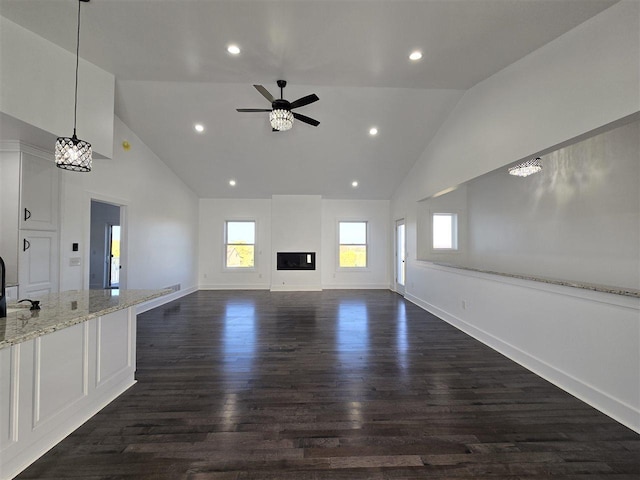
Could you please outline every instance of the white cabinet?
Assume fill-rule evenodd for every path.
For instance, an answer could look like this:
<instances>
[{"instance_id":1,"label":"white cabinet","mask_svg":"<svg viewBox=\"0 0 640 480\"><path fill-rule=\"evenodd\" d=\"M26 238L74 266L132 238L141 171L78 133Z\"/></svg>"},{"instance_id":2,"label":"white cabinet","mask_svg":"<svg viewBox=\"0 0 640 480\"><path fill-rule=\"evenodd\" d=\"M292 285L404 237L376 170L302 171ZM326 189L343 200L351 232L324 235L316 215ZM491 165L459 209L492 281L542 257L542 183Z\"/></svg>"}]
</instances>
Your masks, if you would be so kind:
<instances>
[{"instance_id":1,"label":"white cabinet","mask_svg":"<svg viewBox=\"0 0 640 480\"><path fill-rule=\"evenodd\" d=\"M60 199L60 174L53 159L53 154L16 142L2 142L0 146L0 253L4 260L7 268L6 274L8 283L19 285L19 294L20 298L41 293L58 292L59 258L58 238Z\"/></svg>"},{"instance_id":2,"label":"white cabinet","mask_svg":"<svg viewBox=\"0 0 640 480\"><path fill-rule=\"evenodd\" d=\"M135 383L136 335L135 307L130 307L0 350L0 480L12 478L94 415L101 409Z\"/></svg>"},{"instance_id":3,"label":"white cabinet","mask_svg":"<svg viewBox=\"0 0 640 480\"><path fill-rule=\"evenodd\" d=\"M45 230L54 231L58 229L59 192L59 172L53 160L53 154L49 160L24 151L21 154L21 181L20 204L20 228L31 230Z\"/></svg>"},{"instance_id":4,"label":"white cabinet","mask_svg":"<svg viewBox=\"0 0 640 480\"><path fill-rule=\"evenodd\" d=\"M20 239L19 243L20 249L18 264L19 294L21 298L27 298L58 292L58 233L54 231L20 230Z\"/></svg>"}]
</instances>

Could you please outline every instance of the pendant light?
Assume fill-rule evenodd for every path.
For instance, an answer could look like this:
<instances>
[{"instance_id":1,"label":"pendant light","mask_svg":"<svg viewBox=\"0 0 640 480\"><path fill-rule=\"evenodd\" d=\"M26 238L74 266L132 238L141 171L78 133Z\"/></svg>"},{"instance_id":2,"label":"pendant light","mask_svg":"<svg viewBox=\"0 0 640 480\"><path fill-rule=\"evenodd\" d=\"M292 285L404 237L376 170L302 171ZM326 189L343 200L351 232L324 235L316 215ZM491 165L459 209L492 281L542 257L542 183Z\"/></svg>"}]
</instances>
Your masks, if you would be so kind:
<instances>
[{"instance_id":1,"label":"pendant light","mask_svg":"<svg viewBox=\"0 0 640 480\"><path fill-rule=\"evenodd\" d=\"M90 143L77 138L76 133L78 86L79 50L80 36L80 7L82 2L87 2L90 0L78 0L77 40L76 57L75 86L73 137L58 137L56 142L55 151L55 159L57 167L68 170L79 172L87 172L91 171L92 165L92 148Z\"/></svg>"}]
</instances>

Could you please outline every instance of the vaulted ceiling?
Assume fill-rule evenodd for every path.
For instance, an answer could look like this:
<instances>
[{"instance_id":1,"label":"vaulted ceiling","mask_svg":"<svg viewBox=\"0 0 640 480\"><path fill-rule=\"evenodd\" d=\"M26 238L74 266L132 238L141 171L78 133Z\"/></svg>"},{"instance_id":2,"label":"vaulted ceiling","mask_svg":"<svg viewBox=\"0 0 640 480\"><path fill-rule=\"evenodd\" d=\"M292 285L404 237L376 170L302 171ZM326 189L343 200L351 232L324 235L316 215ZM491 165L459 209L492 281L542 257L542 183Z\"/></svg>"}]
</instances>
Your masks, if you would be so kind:
<instances>
[{"instance_id":1,"label":"vaulted ceiling","mask_svg":"<svg viewBox=\"0 0 640 480\"><path fill-rule=\"evenodd\" d=\"M319 194L327 198L388 199L409 171L464 91L614 4L613 0L182 0L92 0L82 8L81 57L116 75L116 113L199 197L226 198L267 198L274 194ZM76 0L0 0L0 15L75 53ZM317 128L296 121L291 131L272 133L266 113L236 113L235 108L270 108L269 102L251 86L261 84L278 97L277 79L289 81L283 95L290 101L314 92L321 100L296 111L321 121ZM226 52L228 44L237 44L242 52L235 56ZM424 54L420 61L411 61L407 56L416 49ZM193 130L196 122L205 127L203 134ZM370 127L378 128L377 136L368 135Z\"/></svg>"}]
</instances>

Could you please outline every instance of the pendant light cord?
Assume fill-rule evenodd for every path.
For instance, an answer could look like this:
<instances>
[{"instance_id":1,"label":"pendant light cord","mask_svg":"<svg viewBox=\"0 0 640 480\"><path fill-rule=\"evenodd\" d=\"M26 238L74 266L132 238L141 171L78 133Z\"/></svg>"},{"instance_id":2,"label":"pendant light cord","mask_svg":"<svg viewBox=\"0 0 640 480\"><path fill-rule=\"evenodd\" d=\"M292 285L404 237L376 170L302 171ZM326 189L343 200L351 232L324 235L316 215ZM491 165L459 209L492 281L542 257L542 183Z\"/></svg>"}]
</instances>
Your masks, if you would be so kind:
<instances>
[{"instance_id":1,"label":"pendant light cord","mask_svg":"<svg viewBox=\"0 0 640 480\"><path fill-rule=\"evenodd\" d=\"M73 132L74 138L76 135L77 108L78 90L78 79L79 57L79 53L80 31L80 12L82 0L78 0L78 8L77 31L77 40L76 59L75 82L75 88L74 111L74 127Z\"/></svg>"}]
</instances>

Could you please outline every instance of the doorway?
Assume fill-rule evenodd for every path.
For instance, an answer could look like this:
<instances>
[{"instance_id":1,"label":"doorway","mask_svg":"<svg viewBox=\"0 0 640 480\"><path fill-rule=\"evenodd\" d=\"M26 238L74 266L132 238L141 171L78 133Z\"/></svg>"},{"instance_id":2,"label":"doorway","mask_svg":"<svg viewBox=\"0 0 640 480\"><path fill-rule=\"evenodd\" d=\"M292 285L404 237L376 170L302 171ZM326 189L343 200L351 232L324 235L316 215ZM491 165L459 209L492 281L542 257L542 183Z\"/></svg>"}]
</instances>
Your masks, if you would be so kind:
<instances>
[{"instance_id":1,"label":"doorway","mask_svg":"<svg viewBox=\"0 0 640 480\"><path fill-rule=\"evenodd\" d=\"M396 292L404 296L405 292L406 255L406 246L405 223L404 219L396 220L395 235L395 245L396 249L395 260L395 288Z\"/></svg>"},{"instance_id":2,"label":"doorway","mask_svg":"<svg viewBox=\"0 0 640 480\"><path fill-rule=\"evenodd\" d=\"M120 225L107 225L107 253L106 257L107 265L107 277L106 288L119 288L120 260Z\"/></svg>"},{"instance_id":3,"label":"doorway","mask_svg":"<svg viewBox=\"0 0 640 480\"><path fill-rule=\"evenodd\" d=\"M121 271L121 250L123 246L122 241L121 206L91 199L90 234L90 256L89 289L118 289L122 286Z\"/></svg>"}]
</instances>

